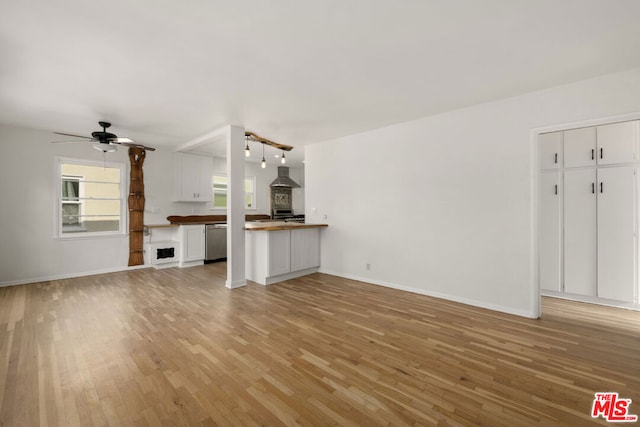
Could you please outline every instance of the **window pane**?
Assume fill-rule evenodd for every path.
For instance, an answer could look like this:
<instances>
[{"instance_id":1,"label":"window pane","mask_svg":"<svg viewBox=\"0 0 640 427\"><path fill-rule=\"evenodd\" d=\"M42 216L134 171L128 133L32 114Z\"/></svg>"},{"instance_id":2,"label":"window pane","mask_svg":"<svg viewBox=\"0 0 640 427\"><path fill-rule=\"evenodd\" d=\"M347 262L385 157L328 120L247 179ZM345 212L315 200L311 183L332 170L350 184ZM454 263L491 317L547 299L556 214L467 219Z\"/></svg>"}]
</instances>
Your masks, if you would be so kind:
<instances>
[{"instance_id":1,"label":"window pane","mask_svg":"<svg viewBox=\"0 0 640 427\"><path fill-rule=\"evenodd\" d=\"M79 187L80 183L78 178L69 178L63 177L62 184L62 196L64 200L78 200L79 194Z\"/></svg>"},{"instance_id":2,"label":"window pane","mask_svg":"<svg viewBox=\"0 0 640 427\"><path fill-rule=\"evenodd\" d=\"M123 201L123 197L120 180L121 168L103 165L99 166L71 163L61 163L60 167L61 175L61 201L60 212L62 228L60 234L77 233L106 232L116 232L121 230L122 216L122 209L127 203Z\"/></svg>"},{"instance_id":3,"label":"window pane","mask_svg":"<svg viewBox=\"0 0 640 427\"><path fill-rule=\"evenodd\" d=\"M227 205L227 197L226 193L214 193L214 207L226 207Z\"/></svg>"}]
</instances>

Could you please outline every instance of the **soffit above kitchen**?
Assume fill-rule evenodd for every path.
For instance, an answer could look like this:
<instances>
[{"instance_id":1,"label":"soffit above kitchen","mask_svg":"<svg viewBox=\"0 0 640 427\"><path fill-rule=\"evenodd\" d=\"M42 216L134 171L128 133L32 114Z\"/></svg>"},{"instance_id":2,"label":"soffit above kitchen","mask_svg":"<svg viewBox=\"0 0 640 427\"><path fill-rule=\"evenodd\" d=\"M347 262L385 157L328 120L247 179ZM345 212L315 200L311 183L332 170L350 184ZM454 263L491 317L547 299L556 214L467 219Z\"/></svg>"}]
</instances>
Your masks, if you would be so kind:
<instances>
[{"instance_id":1,"label":"soffit above kitchen","mask_svg":"<svg viewBox=\"0 0 640 427\"><path fill-rule=\"evenodd\" d=\"M27 2L1 1L0 123L80 134L99 119L118 123L118 131L143 144L173 148L227 124L238 125L276 141L296 147L291 154L302 153L304 145L468 106L640 66L640 24L640 3L636 0L483 0L399 0L264 1L197 0L189 2L172 2L111 0L108 4L81 0L36 0Z\"/></svg>"}]
</instances>

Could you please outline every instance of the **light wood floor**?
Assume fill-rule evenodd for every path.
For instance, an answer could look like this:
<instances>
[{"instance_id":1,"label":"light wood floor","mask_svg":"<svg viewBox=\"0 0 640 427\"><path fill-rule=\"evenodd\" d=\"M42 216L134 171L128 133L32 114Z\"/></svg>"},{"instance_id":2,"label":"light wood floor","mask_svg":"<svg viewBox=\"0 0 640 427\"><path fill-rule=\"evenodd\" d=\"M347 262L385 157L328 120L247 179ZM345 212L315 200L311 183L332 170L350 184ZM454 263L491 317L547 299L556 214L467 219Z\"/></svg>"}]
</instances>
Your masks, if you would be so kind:
<instances>
[{"instance_id":1,"label":"light wood floor","mask_svg":"<svg viewBox=\"0 0 640 427\"><path fill-rule=\"evenodd\" d=\"M266 287L253 284L233 291L224 288L224 263L184 269L139 270L0 289L0 426L74 426L133 425L137 426L378 425L484 425L488 426L571 425L608 424L603 420L591 420L590 411L594 392L613 391L633 400L630 413L640 414L640 313L544 298L542 320L530 320L321 274Z\"/></svg>"}]
</instances>

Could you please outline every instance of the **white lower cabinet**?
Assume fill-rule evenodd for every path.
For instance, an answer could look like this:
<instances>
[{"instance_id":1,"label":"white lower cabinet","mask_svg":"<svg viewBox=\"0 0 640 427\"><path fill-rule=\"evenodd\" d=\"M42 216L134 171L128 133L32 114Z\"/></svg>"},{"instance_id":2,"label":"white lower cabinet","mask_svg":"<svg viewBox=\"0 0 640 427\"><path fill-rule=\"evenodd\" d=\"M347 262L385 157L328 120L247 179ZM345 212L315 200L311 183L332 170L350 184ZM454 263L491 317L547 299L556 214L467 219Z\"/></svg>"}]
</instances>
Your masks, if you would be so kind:
<instances>
[{"instance_id":1,"label":"white lower cabinet","mask_svg":"<svg viewBox=\"0 0 640 427\"><path fill-rule=\"evenodd\" d=\"M564 177L564 292L574 294L590 296L597 296L597 235L596 206L597 199L596 188L596 169L576 169L574 170L565 170Z\"/></svg>"},{"instance_id":2,"label":"white lower cabinet","mask_svg":"<svg viewBox=\"0 0 640 427\"><path fill-rule=\"evenodd\" d=\"M301 270L320 266L320 247L319 243L320 239L320 228L308 228L304 229L291 229L291 270Z\"/></svg>"},{"instance_id":3,"label":"white lower cabinet","mask_svg":"<svg viewBox=\"0 0 640 427\"><path fill-rule=\"evenodd\" d=\"M202 223L197 225L181 225L179 230L181 245L180 244L181 250L179 261L179 266L184 267L194 265L203 264L205 256L205 227Z\"/></svg>"},{"instance_id":4,"label":"white lower cabinet","mask_svg":"<svg viewBox=\"0 0 640 427\"><path fill-rule=\"evenodd\" d=\"M267 232L268 248L268 261L267 276L275 276L291 272L291 244L290 242L291 234L290 230L277 230Z\"/></svg>"},{"instance_id":5,"label":"white lower cabinet","mask_svg":"<svg viewBox=\"0 0 640 427\"><path fill-rule=\"evenodd\" d=\"M608 167L570 168L560 172L541 172L540 189L541 199L540 242L540 287L542 292L548 291L568 296L582 296L637 304L637 282L635 278L636 258L635 239L636 222L635 195L636 191L634 165ZM560 174L564 177L560 185Z\"/></svg>"},{"instance_id":6,"label":"white lower cabinet","mask_svg":"<svg viewBox=\"0 0 640 427\"><path fill-rule=\"evenodd\" d=\"M284 230L247 230L245 235L246 273L249 280L265 285L271 284L316 272L320 264L320 228L295 228Z\"/></svg>"},{"instance_id":7,"label":"white lower cabinet","mask_svg":"<svg viewBox=\"0 0 640 427\"><path fill-rule=\"evenodd\" d=\"M561 223L562 219L561 212L562 203L561 172L547 172L541 174L541 183L540 187L542 211L540 225L541 229L540 250L540 289L558 292L561 292Z\"/></svg>"},{"instance_id":8,"label":"white lower cabinet","mask_svg":"<svg viewBox=\"0 0 640 427\"><path fill-rule=\"evenodd\" d=\"M598 220L597 236L598 242L597 256L598 260L597 285L597 293L598 297L622 301L632 301L634 297L634 172L632 165L622 167L602 168L598 170L598 206L597 210Z\"/></svg>"}]
</instances>

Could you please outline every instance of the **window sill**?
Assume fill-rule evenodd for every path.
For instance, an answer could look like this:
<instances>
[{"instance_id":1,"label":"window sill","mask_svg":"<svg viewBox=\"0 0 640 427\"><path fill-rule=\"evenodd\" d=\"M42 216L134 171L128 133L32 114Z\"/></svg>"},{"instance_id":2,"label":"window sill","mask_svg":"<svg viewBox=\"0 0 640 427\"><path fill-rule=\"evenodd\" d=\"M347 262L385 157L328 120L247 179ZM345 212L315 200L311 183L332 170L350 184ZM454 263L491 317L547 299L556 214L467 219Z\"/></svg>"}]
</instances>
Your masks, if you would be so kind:
<instances>
[{"instance_id":1,"label":"window sill","mask_svg":"<svg viewBox=\"0 0 640 427\"><path fill-rule=\"evenodd\" d=\"M103 239L114 238L124 238L128 237L128 233L115 232L111 233L85 233L79 232L77 233L70 233L66 235L59 235L53 236L54 240L59 240L63 241L76 240Z\"/></svg>"}]
</instances>

